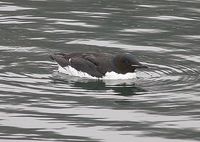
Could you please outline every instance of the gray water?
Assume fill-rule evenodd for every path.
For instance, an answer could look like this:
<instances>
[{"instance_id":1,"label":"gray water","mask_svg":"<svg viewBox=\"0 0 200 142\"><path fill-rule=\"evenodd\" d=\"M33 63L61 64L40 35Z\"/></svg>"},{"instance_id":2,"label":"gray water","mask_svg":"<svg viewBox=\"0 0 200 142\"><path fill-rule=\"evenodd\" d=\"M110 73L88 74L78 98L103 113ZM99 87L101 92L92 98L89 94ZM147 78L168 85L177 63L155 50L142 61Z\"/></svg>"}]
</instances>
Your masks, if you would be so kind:
<instances>
[{"instance_id":1,"label":"gray water","mask_svg":"<svg viewBox=\"0 0 200 142\"><path fill-rule=\"evenodd\" d=\"M76 142L134 142L194 142L200 141L200 41L200 0L194 0L123 0L4 0L0 0L0 142L7 142ZM88 52L104 52L113 53L128 52L134 54L143 63L147 64L151 68L137 71L137 79L129 80L93 80L77 78L57 73L57 65L49 59L48 55L57 52L77 52L75 51Z\"/></svg>"}]
</instances>

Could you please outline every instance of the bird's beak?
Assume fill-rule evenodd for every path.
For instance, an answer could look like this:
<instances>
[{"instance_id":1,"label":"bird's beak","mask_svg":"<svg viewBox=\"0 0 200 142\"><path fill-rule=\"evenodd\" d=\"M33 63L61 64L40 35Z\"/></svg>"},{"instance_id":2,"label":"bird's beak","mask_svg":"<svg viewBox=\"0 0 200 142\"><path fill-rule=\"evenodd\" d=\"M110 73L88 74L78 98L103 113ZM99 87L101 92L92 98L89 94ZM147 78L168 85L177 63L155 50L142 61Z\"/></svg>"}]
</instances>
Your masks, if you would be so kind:
<instances>
[{"instance_id":1,"label":"bird's beak","mask_svg":"<svg viewBox=\"0 0 200 142\"><path fill-rule=\"evenodd\" d=\"M148 66L141 64L137 65L131 65L132 67L137 68L148 68Z\"/></svg>"}]
</instances>

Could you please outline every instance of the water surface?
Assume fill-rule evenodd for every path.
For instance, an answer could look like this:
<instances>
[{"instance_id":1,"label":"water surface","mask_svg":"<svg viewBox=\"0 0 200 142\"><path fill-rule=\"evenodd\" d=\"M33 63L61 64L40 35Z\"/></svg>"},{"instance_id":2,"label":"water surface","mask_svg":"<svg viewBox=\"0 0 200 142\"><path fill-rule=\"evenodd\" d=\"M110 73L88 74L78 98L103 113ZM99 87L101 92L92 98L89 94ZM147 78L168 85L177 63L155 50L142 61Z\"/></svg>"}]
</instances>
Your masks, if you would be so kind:
<instances>
[{"instance_id":1,"label":"water surface","mask_svg":"<svg viewBox=\"0 0 200 142\"><path fill-rule=\"evenodd\" d=\"M128 142L137 141L144 142L148 141L177 142L196 142L200 140L200 110L200 99L199 95L200 89L200 30L199 25L200 19L199 0L179 0L149 1L125 0L121 1L111 0L17 0L0 0L0 7L0 121L0 141L7 142L36 142L51 141L72 142L85 141L102 142L123 141ZM131 80L95 80L72 77L57 73L57 65L49 59L48 55L57 52L75 52L77 51L86 52L91 51L113 53L128 52L134 54L143 63L147 64L150 68L137 72L137 79Z\"/></svg>"}]
</instances>

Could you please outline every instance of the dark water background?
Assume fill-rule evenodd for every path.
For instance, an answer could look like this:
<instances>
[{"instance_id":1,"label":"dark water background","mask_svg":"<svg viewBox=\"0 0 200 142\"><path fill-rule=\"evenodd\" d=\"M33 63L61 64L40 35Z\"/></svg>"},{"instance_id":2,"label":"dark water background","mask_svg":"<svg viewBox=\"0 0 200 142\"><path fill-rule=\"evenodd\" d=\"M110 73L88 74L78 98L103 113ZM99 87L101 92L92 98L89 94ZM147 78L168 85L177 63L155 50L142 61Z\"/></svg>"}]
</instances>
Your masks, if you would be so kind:
<instances>
[{"instance_id":1,"label":"dark water background","mask_svg":"<svg viewBox=\"0 0 200 142\"><path fill-rule=\"evenodd\" d=\"M90 0L0 0L0 142L41 142L45 141L60 142L88 141L101 142L150 142L189 142L200 141L200 41L200 0ZM56 64L49 60L48 55L54 52L74 52L76 51L87 51L117 53L122 52L129 52L135 54L141 62L146 63L151 69L137 72L138 78L134 80L116 81L107 81L89 80L60 75L55 72Z\"/></svg>"}]
</instances>

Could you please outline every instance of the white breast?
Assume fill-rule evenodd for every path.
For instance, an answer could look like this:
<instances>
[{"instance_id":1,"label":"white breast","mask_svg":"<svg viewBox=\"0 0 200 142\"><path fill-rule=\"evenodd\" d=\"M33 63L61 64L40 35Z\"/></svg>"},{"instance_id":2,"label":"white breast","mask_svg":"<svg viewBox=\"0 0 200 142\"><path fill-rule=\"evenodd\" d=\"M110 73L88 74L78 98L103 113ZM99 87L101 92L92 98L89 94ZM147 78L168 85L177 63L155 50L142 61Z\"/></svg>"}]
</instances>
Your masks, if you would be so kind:
<instances>
[{"instance_id":1,"label":"white breast","mask_svg":"<svg viewBox=\"0 0 200 142\"><path fill-rule=\"evenodd\" d=\"M96 79L111 80L120 80L131 79L136 78L136 73L129 73L123 74L119 74L115 72L108 72L101 78L94 77L90 75L87 73L79 71L70 66L63 67L59 66L58 67L58 71L62 73L67 74L71 76L84 77L82 78Z\"/></svg>"}]
</instances>

